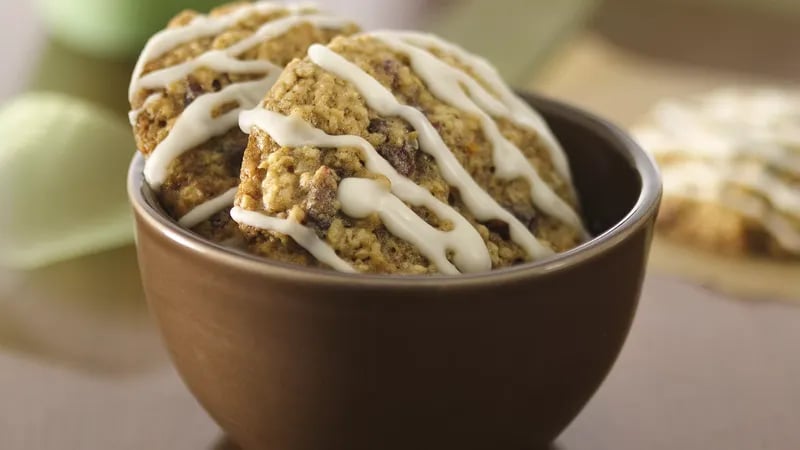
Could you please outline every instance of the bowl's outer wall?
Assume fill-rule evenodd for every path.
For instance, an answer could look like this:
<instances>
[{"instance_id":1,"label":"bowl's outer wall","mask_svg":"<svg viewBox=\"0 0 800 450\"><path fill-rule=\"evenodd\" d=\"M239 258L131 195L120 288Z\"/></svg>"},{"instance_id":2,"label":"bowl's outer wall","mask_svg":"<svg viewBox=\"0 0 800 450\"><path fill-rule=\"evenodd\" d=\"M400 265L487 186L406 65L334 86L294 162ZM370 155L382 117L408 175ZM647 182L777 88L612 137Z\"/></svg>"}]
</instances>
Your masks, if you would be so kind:
<instances>
[{"instance_id":1,"label":"bowl's outer wall","mask_svg":"<svg viewBox=\"0 0 800 450\"><path fill-rule=\"evenodd\" d=\"M434 288L410 284L384 288L356 282L320 285L229 266L205 253L178 244L150 221L137 216L138 252L147 299L175 364L191 391L231 437L245 449L291 450L536 449L551 441L574 418L606 376L628 333L640 292L655 214L617 245L578 264L533 277L507 279L501 283L464 286L449 284ZM571 157L580 193L592 228L600 229L618 222L634 206L641 182L626 156L625 143L561 114L546 115Z\"/></svg>"}]
</instances>

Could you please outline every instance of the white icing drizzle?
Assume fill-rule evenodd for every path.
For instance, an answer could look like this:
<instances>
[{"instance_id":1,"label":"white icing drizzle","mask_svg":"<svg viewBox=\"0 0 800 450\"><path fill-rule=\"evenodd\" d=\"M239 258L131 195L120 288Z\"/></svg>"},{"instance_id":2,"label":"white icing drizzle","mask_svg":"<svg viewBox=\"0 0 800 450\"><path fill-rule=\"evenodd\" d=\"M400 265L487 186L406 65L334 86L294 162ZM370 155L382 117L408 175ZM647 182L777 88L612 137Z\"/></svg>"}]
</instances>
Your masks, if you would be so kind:
<instances>
[{"instance_id":1,"label":"white icing drizzle","mask_svg":"<svg viewBox=\"0 0 800 450\"><path fill-rule=\"evenodd\" d=\"M453 230L446 232L434 229L422 220L417 231L431 235L431 230L441 233L437 238L441 247L438 252L432 252L433 256L426 255L443 272L452 266L446 258L446 251L453 251L453 260L458 269L464 272L475 272L491 270L491 260L482 238L475 228L457 211L445 203L440 201L427 190L399 173L383 158L369 142L359 136L346 135L332 136L312 126L301 118L294 115L287 116L260 108L240 114L240 128L248 134L254 126L267 133L279 145L285 147L295 147L310 146L321 148L353 147L360 149L367 169L372 172L383 175L389 180L391 192L398 198L413 205L426 207L440 218L452 222Z\"/></svg>"},{"instance_id":2,"label":"white icing drizzle","mask_svg":"<svg viewBox=\"0 0 800 450\"><path fill-rule=\"evenodd\" d=\"M178 224L186 228L192 228L198 225L226 207L233 206L237 188L232 188L224 193L197 206L179 219Z\"/></svg>"},{"instance_id":3,"label":"white icing drizzle","mask_svg":"<svg viewBox=\"0 0 800 450\"><path fill-rule=\"evenodd\" d=\"M382 115L403 117L419 134L420 148L435 159L442 175L448 183L457 188L463 201L476 218L481 221L497 219L508 224L512 240L522 247L531 258L538 259L551 255L553 251L544 245L514 216L500 205L483 189L475 181L459 162L443 141L441 137L427 118L422 112L410 106L399 103L391 92L359 67L326 47L321 45L312 45L308 53L310 60L322 68L351 83L362 96L370 107Z\"/></svg>"},{"instance_id":4,"label":"white icing drizzle","mask_svg":"<svg viewBox=\"0 0 800 450\"><path fill-rule=\"evenodd\" d=\"M279 66L263 60L240 60L223 50L214 50L203 54L196 58L180 64L149 73L138 80L136 89L152 89L165 88L171 83L185 77L201 67L205 67L219 72L236 73L250 73L257 74L283 70Z\"/></svg>"},{"instance_id":5,"label":"white icing drizzle","mask_svg":"<svg viewBox=\"0 0 800 450\"><path fill-rule=\"evenodd\" d=\"M136 83L140 78L146 64L180 45L199 38L216 35L231 27L255 13L268 14L288 7L275 3L261 1L241 6L228 14L215 17L200 15L195 18L188 24L182 27L165 29L152 36L146 44L134 69L131 84L129 88L129 100L133 101L137 88ZM292 10L297 12L301 7L297 6Z\"/></svg>"},{"instance_id":6,"label":"white icing drizzle","mask_svg":"<svg viewBox=\"0 0 800 450\"><path fill-rule=\"evenodd\" d=\"M383 223L392 234L416 246L420 253L435 265L438 271L444 274L458 274L459 270L447 259L447 248L458 248L458 241L453 239L454 235L432 227L422 219L401 200L391 193L389 186L369 179L361 178L346 178L339 183L338 197L344 213L355 218L365 218L376 212Z\"/></svg>"},{"instance_id":7,"label":"white icing drizzle","mask_svg":"<svg viewBox=\"0 0 800 450\"><path fill-rule=\"evenodd\" d=\"M156 101L161 98L161 93L153 93L147 97L140 108L133 110L128 113L129 121L132 126L135 126L139 116L150 104Z\"/></svg>"},{"instance_id":8,"label":"white icing drizzle","mask_svg":"<svg viewBox=\"0 0 800 450\"><path fill-rule=\"evenodd\" d=\"M770 171L770 167L800 177L800 97L779 91L722 89L704 97L685 101L665 101L656 106L652 115L652 123L634 130L634 136L645 149L662 159L662 170L665 194L721 204L761 223L783 248L794 253L800 253L800 229L790 218L800 222L800 183L785 180ZM745 191L736 190L731 187L742 187Z\"/></svg>"},{"instance_id":9,"label":"white icing drizzle","mask_svg":"<svg viewBox=\"0 0 800 450\"><path fill-rule=\"evenodd\" d=\"M169 164L184 152L204 142L229 130L237 124L239 114L243 109L252 107L257 104L272 85L279 74L275 73L259 80L232 84L218 92L202 95L193 101L183 112L176 121L166 138L161 141L147 159L145 163L144 173L147 181L153 189L158 189L167 177ZM231 102L238 102L240 106L217 117L212 117L211 112L214 107Z\"/></svg>"},{"instance_id":10,"label":"white icing drizzle","mask_svg":"<svg viewBox=\"0 0 800 450\"><path fill-rule=\"evenodd\" d=\"M454 55L460 62L470 68L483 80L490 85L492 89L500 98L503 108L488 110L491 115L507 119L518 125L526 127L535 132L545 143L554 166L561 177L568 181L572 181L569 165L566 154L558 141L541 115L527 103L518 97L508 86L497 71L490 63L480 56L471 54L459 46L441 39L435 35L413 31L380 31L372 33L373 36L394 38L424 49L432 48Z\"/></svg>"},{"instance_id":11,"label":"white icing drizzle","mask_svg":"<svg viewBox=\"0 0 800 450\"><path fill-rule=\"evenodd\" d=\"M533 165L527 159L520 149L505 138L490 115L513 118L513 114L503 102L499 101L488 92L473 78L462 71L446 63L428 51L403 42L394 38L392 33L382 32L373 35L391 48L407 55L416 74L422 78L426 85L436 97L461 110L479 117L485 137L489 140L493 148L493 159L497 176L504 179L524 178L530 186L533 203L543 211L575 229L581 231L584 237L588 236L577 213L544 182ZM500 81L501 88L505 85Z\"/></svg>"},{"instance_id":12,"label":"white icing drizzle","mask_svg":"<svg viewBox=\"0 0 800 450\"><path fill-rule=\"evenodd\" d=\"M317 236L314 231L293 220L276 218L252 211L245 210L235 206L230 213L235 222L257 228L275 231L289 236L310 253L319 261L338 271L352 273L357 272L352 266L340 258L331 247Z\"/></svg>"},{"instance_id":13,"label":"white icing drizzle","mask_svg":"<svg viewBox=\"0 0 800 450\"><path fill-rule=\"evenodd\" d=\"M130 90L134 93L141 89L153 89L166 87L173 81L183 78L194 71L202 67L207 67L220 72L237 73L259 73L273 71L281 71L282 68L270 62L262 60L240 60L236 57L258 44L284 34L296 26L306 23L315 25L321 28L336 28L343 27L349 22L336 17L317 15L291 15L282 18L267 22L261 26L253 33L231 46L224 49L209 51L191 60L150 73L132 81Z\"/></svg>"}]
</instances>

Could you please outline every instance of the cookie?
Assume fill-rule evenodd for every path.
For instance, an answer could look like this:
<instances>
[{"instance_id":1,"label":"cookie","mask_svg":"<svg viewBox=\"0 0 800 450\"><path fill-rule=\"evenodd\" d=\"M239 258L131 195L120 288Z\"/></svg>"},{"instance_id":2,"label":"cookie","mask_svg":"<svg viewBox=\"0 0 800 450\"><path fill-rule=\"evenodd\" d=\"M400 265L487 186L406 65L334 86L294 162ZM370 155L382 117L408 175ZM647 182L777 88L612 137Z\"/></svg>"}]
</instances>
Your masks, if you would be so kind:
<instances>
[{"instance_id":1,"label":"cookie","mask_svg":"<svg viewBox=\"0 0 800 450\"><path fill-rule=\"evenodd\" d=\"M657 159L663 176L664 196L657 223L657 237L672 255L687 254L674 247L693 248L698 257L729 259L727 264L712 263L711 268L720 268L735 263L744 266L800 267L800 95L769 89L723 89L694 99L665 101L656 106L646 122L634 130L634 138ZM715 286L728 277L720 274L707 276ZM747 293L754 292L753 283L748 283ZM743 272L732 268L729 273ZM753 273L766 271L753 268ZM797 293L800 298L800 286L796 286ZM697 270L698 275L709 270Z\"/></svg>"},{"instance_id":2,"label":"cookie","mask_svg":"<svg viewBox=\"0 0 800 450\"><path fill-rule=\"evenodd\" d=\"M574 247L587 238L565 154L540 116L512 92L487 62L433 36L409 32L376 32L334 39L328 46L312 44L305 58L291 62L258 108L240 115L241 130L251 133L241 170L241 182L231 215L241 226L252 252L266 257L309 266L320 266L348 272L414 274L479 272L542 258Z\"/></svg>"},{"instance_id":3,"label":"cookie","mask_svg":"<svg viewBox=\"0 0 800 450\"><path fill-rule=\"evenodd\" d=\"M206 16L192 11L183 12L174 18L166 29L153 36L143 50L133 75L129 92L131 107L130 119L138 148L146 157L145 176L166 212L181 224L216 242L222 242L238 235L238 227L231 221L228 213L236 191L243 152L248 138L237 127L239 113L258 104L288 62L304 54L310 44L327 42L338 34L351 34L358 29L351 22L322 14L312 7L288 7L266 2L240 2L219 7Z\"/></svg>"}]
</instances>

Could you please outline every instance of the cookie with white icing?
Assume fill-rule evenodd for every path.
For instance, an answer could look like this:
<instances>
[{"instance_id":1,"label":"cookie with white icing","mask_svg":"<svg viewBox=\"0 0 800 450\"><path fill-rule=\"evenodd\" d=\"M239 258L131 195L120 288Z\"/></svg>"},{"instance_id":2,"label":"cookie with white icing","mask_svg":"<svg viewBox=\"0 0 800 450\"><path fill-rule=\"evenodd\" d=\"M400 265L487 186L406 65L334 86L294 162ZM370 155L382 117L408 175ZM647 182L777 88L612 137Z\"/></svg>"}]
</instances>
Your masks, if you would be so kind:
<instances>
[{"instance_id":1,"label":"cookie with white icing","mask_svg":"<svg viewBox=\"0 0 800 450\"><path fill-rule=\"evenodd\" d=\"M663 176L664 196L657 224L657 237L662 241L656 248L665 247L670 255L687 254L672 246L694 248L695 260L705 253L716 261L710 267L731 266L718 261L726 257L733 261L749 265L793 266L800 270L800 127L800 96L789 92L766 89L723 89L693 99L664 101L654 108L646 123L634 130L634 137L657 159ZM743 285L749 276L736 270L726 270L730 277L708 275L714 285L726 284ZM785 286L795 284L794 289L800 297L800 276L780 283ZM762 270L754 267L749 273L777 273L780 269ZM756 282L747 282L746 292L758 291ZM708 270L693 270L700 275ZM730 281L719 283L727 277Z\"/></svg>"},{"instance_id":2,"label":"cookie with white icing","mask_svg":"<svg viewBox=\"0 0 800 450\"><path fill-rule=\"evenodd\" d=\"M238 112L256 106L289 61L304 54L310 44L328 41L339 34L352 34L357 28L352 22L322 14L312 7L289 7L267 2L238 2L219 7L206 16L190 11L181 13L172 20L167 28L153 36L144 49L134 72L129 93L132 110L130 116L138 148L146 157L145 176L167 213L185 226L219 243L238 234L238 227L230 221L229 212L238 182L242 156L248 137L238 129Z\"/></svg>"},{"instance_id":3,"label":"cookie with white icing","mask_svg":"<svg viewBox=\"0 0 800 450\"><path fill-rule=\"evenodd\" d=\"M376 32L334 39L328 46L312 45L305 58L291 62L259 107L240 115L241 130L251 133L242 167L241 182L232 216L241 225L253 252L270 258L350 272L418 274L478 272L538 259L575 247L586 238L566 156L540 116L511 92L487 62L433 36L407 32Z\"/></svg>"}]
</instances>

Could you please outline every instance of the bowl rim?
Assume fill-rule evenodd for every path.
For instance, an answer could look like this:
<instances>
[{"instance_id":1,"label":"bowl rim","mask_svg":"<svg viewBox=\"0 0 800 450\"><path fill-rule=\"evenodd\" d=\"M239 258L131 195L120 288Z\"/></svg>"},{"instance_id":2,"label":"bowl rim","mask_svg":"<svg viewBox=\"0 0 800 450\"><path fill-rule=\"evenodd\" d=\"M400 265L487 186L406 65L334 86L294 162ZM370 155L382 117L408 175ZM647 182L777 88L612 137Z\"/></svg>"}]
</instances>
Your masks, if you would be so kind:
<instances>
[{"instance_id":1,"label":"bowl rim","mask_svg":"<svg viewBox=\"0 0 800 450\"><path fill-rule=\"evenodd\" d=\"M520 96L544 116L557 116L561 119L574 122L613 143L615 148L625 150L621 156L627 159L640 178L641 187L637 201L624 217L604 232L570 250L539 260L487 272L453 275L412 275L352 274L325 269L300 266L273 260L215 244L181 227L147 199L145 194L146 184L143 173L144 157L138 152L134 155L127 177L128 196L136 216L173 243L197 255L246 272L318 285L357 285L367 287L402 288L439 288L488 285L542 276L583 264L607 252L640 230L657 211L662 193L661 177L653 158L619 127L596 115L565 103L534 94L519 92Z\"/></svg>"}]
</instances>

